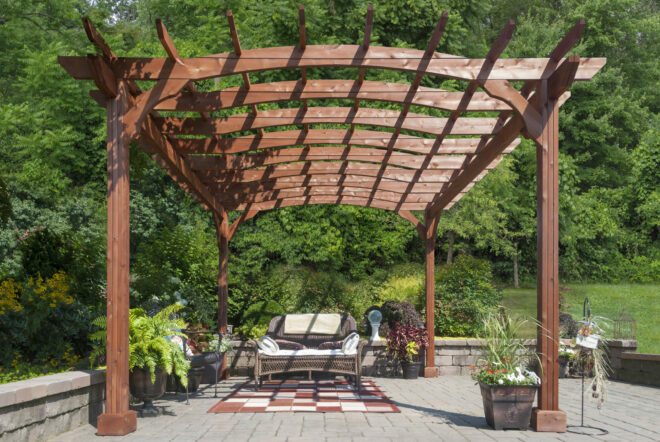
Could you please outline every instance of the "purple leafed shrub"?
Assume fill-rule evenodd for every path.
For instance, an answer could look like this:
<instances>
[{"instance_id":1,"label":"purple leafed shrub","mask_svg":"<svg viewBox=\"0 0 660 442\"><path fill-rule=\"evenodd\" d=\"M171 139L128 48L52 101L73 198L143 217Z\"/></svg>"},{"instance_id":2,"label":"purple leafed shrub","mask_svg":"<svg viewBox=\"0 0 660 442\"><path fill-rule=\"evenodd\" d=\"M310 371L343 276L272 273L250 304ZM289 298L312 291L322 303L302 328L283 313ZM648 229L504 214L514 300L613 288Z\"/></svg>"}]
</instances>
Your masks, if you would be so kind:
<instances>
[{"instance_id":1,"label":"purple leafed shrub","mask_svg":"<svg viewBox=\"0 0 660 442\"><path fill-rule=\"evenodd\" d=\"M403 362L407 361L412 362L418 360L422 351L428 347L428 336L426 330L422 328L409 325L402 325L397 323L387 334L387 354L396 358ZM414 342L414 346L409 344Z\"/></svg>"}]
</instances>

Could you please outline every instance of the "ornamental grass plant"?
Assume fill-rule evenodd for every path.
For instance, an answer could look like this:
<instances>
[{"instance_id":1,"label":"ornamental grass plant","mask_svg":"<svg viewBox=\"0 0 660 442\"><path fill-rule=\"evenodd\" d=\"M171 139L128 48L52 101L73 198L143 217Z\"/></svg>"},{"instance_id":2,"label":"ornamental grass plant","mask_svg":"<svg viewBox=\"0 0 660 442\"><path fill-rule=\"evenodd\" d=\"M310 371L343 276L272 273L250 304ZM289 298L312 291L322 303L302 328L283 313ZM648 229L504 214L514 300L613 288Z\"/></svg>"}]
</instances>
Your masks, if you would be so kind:
<instances>
[{"instance_id":1,"label":"ornamental grass plant","mask_svg":"<svg viewBox=\"0 0 660 442\"><path fill-rule=\"evenodd\" d=\"M528 321L523 319L513 318L503 313L491 313L484 318L483 330L480 336L482 340L482 354L477 367L472 366L472 379L487 385L540 385L540 379L535 372L526 369L530 362L536 361L541 368L541 362L537 355L526 346L523 339L519 338L521 329L525 326Z\"/></svg>"}]
</instances>

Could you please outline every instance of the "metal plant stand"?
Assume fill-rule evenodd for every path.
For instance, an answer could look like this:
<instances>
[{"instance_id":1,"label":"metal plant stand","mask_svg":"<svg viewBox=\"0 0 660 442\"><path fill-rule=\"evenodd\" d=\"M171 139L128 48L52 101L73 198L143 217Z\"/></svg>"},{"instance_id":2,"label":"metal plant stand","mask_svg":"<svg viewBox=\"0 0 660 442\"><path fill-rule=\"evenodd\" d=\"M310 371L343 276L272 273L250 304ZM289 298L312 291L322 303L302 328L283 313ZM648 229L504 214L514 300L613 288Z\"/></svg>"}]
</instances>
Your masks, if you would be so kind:
<instances>
[{"instance_id":1,"label":"metal plant stand","mask_svg":"<svg viewBox=\"0 0 660 442\"><path fill-rule=\"evenodd\" d=\"M581 367L581 416L580 425L567 425L567 432L584 435L593 436L603 436L609 434L609 431L605 429L584 424L584 410L585 380L586 365L582 362ZM583 315L585 318L591 316L590 303L588 296L583 303ZM584 348L580 351L591 350Z\"/></svg>"},{"instance_id":2,"label":"metal plant stand","mask_svg":"<svg viewBox=\"0 0 660 442\"><path fill-rule=\"evenodd\" d=\"M218 335L218 348L215 353L218 361L220 361L220 364L217 364L215 370L214 394L214 398L217 398L217 388L219 373L222 363L221 353L219 352L223 336L220 332L216 331L204 331L182 330L182 332L188 335L193 334L207 334L212 333ZM186 404L189 405L189 382L186 386ZM186 340L183 341L184 347L184 356L186 353Z\"/></svg>"}]
</instances>

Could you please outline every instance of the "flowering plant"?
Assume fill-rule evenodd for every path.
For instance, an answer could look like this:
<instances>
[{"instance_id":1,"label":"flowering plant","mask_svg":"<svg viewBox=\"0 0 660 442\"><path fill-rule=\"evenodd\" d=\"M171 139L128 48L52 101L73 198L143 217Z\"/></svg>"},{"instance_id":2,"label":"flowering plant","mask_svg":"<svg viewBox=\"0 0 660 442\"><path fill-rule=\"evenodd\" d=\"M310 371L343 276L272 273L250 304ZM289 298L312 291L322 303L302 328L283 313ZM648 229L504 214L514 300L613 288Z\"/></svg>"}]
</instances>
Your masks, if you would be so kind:
<instances>
[{"instance_id":1,"label":"flowering plant","mask_svg":"<svg viewBox=\"0 0 660 442\"><path fill-rule=\"evenodd\" d=\"M563 345L565 344L560 345L558 356L561 357L565 357L569 359L569 360L573 360L576 356L576 352L574 348L575 344L574 345L573 340L570 340L568 345Z\"/></svg>"},{"instance_id":2,"label":"flowering plant","mask_svg":"<svg viewBox=\"0 0 660 442\"><path fill-rule=\"evenodd\" d=\"M484 330L482 336L482 355L479 367L471 366L472 378L477 381L489 385L539 385L541 381L537 374L524 368L531 360L536 360L541 368L539 357L526 346L524 341L518 338L521 327L527 322L526 320L514 319L502 314L490 314L484 321Z\"/></svg>"},{"instance_id":3,"label":"flowering plant","mask_svg":"<svg viewBox=\"0 0 660 442\"><path fill-rule=\"evenodd\" d=\"M398 323L387 333L387 352L389 356L393 356L403 362L412 362L416 360L420 351L425 349L428 345L428 337L425 329L416 327L411 325L401 325Z\"/></svg>"}]
</instances>

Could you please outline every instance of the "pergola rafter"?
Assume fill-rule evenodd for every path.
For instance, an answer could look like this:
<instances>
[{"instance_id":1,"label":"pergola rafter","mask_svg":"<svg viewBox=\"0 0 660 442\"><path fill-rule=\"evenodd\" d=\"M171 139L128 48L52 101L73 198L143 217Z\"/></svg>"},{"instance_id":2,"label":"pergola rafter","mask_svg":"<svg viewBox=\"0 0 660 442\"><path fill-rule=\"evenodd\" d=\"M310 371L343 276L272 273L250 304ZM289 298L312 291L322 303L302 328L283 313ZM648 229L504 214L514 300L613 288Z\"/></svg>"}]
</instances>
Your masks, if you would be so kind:
<instances>
[{"instance_id":1,"label":"pergola rafter","mask_svg":"<svg viewBox=\"0 0 660 442\"><path fill-rule=\"evenodd\" d=\"M241 223L268 209L313 204L345 204L391 210L414 225L426 248L427 330L432 341L434 333L434 258L438 218L517 146L521 135L537 143L538 227L538 311L540 323L538 351L545 368L533 425L539 430L565 430L565 415L559 410L556 366L558 329L557 214L558 107L570 97L569 88L574 81L588 81L606 63L604 58L565 57L581 36L584 20L575 25L547 58L506 59L501 56L513 35L514 21L508 21L483 60L435 52L448 22L448 13L441 14L425 50L371 46L374 7L368 6L361 45L308 45L304 7L298 7L298 46L252 49L242 49L232 11L226 13L234 51L205 57L182 58L162 21L156 20L157 35L168 57L118 58L87 18L83 20L85 31L100 53L79 57L59 57L59 62L74 78L92 80L99 89L89 94L108 111L108 329L107 408L98 423L99 434L125 434L136 428L135 414L128 409L128 144L134 140L187 192L213 214L219 246L218 317L220 331L226 332L228 288L227 283L228 243ZM249 73L283 69L301 69L301 80L251 84ZM357 68L357 80L308 79L308 68ZM415 73L411 84L365 80L367 68ZM211 91L198 91L194 81L240 74L243 86ZM467 83L464 91L448 91L421 85L424 76L456 79ZM300 107L260 110L258 104L300 102ZM437 376L433 351L427 352L425 376ZM319 101L352 100L351 107L318 106ZM200 117L174 117L160 112L197 112ZM399 104L399 111L374 107L380 102ZM152 88L144 91L135 83L139 80L156 82ZM230 226L228 211L243 211ZM252 112L239 114L236 109L246 105ZM420 113L410 112L413 105L421 109ZM512 84L523 81L519 91ZM423 212L423 220L412 212Z\"/></svg>"}]
</instances>

